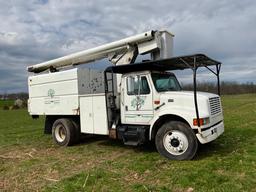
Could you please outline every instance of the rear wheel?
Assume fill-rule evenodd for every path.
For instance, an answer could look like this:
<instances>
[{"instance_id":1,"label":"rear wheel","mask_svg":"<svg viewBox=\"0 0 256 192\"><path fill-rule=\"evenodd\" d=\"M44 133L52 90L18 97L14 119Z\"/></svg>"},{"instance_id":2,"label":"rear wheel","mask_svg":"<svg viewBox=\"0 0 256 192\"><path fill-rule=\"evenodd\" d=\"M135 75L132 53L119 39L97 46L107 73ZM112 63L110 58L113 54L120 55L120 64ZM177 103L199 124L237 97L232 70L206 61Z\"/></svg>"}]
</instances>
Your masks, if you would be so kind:
<instances>
[{"instance_id":1,"label":"rear wheel","mask_svg":"<svg viewBox=\"0 0 256 192\"><path fill-rule=\"evenodd\" d=\"M175 121L171 121L162 125L162 126L157 132L155 139L156 148L160 154L170 159L177 160L187 160L192 159L195 155L197 151L198 146L197 139L194 132L193 131L188 125L182 122Z\"/></svg>"},{"instance_id":2,"label":"rear wheel","mask_svg":"<svg viewBox=\"0 0 256 192\"><path fill-rule=\"evenodd\" d=\"M52 129L52 135L55 142L59 145L64 146L68 146L72 145L75 141L76 140L75 136L76 134L76 130L74 125L70 119L63 118L61 119L57 119L54 123Z\"/></svg>"}]
</instances>

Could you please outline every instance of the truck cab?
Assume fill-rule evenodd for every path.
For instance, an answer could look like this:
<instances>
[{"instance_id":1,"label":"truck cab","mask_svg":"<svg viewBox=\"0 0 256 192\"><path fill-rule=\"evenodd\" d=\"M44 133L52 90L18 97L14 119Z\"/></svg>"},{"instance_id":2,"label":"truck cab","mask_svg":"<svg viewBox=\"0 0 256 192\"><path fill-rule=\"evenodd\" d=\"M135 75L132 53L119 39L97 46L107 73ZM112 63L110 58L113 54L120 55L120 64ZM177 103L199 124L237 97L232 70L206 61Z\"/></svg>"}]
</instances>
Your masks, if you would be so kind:
<instances>
[{"instance_id":1,"label":"truck cab","mask_svg":"<svg viewBox=\"0 0 256 192\"><path fill-rule=\"evenodd\" d=\"M123 140L125 144L132 145L142 144L146 141L154 141L160 154L171 159L191 159L195 154L199 143L203 144L211 142L224 132L223 114L220 97L218 94L194 91L184 91L176 77L173 73L166 69L166 65L161 65L164 69L157 70L153 62L151 68L150 63L141 63L139 64L131 64L129 68L125 66L120 66L112 67L116 73L121 73L120 92L119 104L121 120L116 129L119 138Z\"/></svg>"},{"instance_id":2,"label":"truck cab","mask_svg":"<svg viewBox=\"0 0 256 192\"><path fill-rule=\"evenodd\" d=\"M198 139L202 144L207 143L215 139L218 136L210 133L217 133L216 125L223 127L223 116L220 97L215 94L204 92L197 92L198 105L198 109L200 112L200 132L196 119L196 113L194 107L193 91L183 91L174 73L157 71L142 71L140 72L124 74L122 77L121 90L121 124L129 124L154 125L157 120L167 116L181 120L190 126L197 134ZM151 126L149 138L155 137L152 133L153 126ZM205 131L209 134L199 134ZM218 133L220 134L225 130L223 129Z\"/></svg>"}]
</instances>

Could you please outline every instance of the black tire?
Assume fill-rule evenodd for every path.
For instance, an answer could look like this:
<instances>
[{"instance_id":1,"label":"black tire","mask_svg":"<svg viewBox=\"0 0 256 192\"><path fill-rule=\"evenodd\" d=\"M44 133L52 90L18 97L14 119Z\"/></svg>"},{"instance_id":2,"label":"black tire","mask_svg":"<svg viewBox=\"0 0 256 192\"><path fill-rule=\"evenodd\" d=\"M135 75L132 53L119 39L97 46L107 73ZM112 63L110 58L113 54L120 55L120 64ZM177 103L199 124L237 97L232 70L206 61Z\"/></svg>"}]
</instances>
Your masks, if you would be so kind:
<instances>
[{"instance_id":1,"label":"black tire","mask_svg":"<svg viewBox=\"0 0 256 192\"><path fill-rule=\"evenodd\" d=\"M52 131L52 135L54 142L61 146L70 146L75 143L75 134L76 132L75 127L71 120L66 118L61 118L63 119L57 119L53 124Z\"/></svg>"},{"instance_id":2,"label":"black tire","mask_svg":"<svg viewBox=\"0 0 256 192\"><path fill-rule=\"evenodd\" d=\"M195 155L197 151L198 147L198 144L196 136L193 130L186 124L182 122L176 121L169 121L162 125L157 132L155 139L156 148L161 155L169 159L176 160L188 160L192 159Z\"/></svg>"}]
</instances>

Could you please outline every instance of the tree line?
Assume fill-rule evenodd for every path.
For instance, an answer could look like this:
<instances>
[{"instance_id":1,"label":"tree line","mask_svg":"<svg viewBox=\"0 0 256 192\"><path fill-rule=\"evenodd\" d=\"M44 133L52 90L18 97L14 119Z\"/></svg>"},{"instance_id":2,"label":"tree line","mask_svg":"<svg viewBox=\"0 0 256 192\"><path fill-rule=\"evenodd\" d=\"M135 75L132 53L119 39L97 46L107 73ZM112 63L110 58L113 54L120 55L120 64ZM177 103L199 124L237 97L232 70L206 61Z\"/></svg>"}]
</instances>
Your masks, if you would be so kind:
<instances>
[{"instance_id":1,"label":"tree line","mask_svg":"<svg viewBox=\"0 0 256 192\"><path fill-rule=\"evenodd\" d=\"M228 82L223 81L223 82L220 83L220 91L222 95L241 94L252 93L256 93L256 84L255 84L251 82L246 83ZM197 83L197 90L200 91L208 92L213 93L217 93L217 85L216 83L208 82L201 82ZM185 84L183 85L182 86L183 90L193 90L193 84Z\"/></svg>"},{"instance_id":2,"label":"tree line","mask_svg":"<svg viewBox=\"0 0 256 192\"><path fill-rule=\"evenodd\" d=\"M253 82L247 83L227 82L223 81L220 85L221 89L220 90L222 95L238 94L255 93L256 93L256 84L252 83ZM208 82L198 82L197 85L197 90L200 91L208 92L213 93L217 93L217 87L216 83ZM28 93L22 92L21 93L1 94L0 95L0 99L4 100L8 99L13 100L20 99L24 100L28 99ZM193 84L183 84L181 85L183 90L188 90L192 91L193 89Z\"/></svg>"},{"instance_id":3,"label":"tree line","mask_svg":"<svg viewBox=\"0 0 256 192\"><path fill-rule=\"evenodd\" d=\"M24 92L21 92L17 93L13 93L7 94L9 93L1 94L0 95L0 99L3 100L14 100L19 99L24 100L28 99L28 93Z\"/></svg>"}]
</instances>

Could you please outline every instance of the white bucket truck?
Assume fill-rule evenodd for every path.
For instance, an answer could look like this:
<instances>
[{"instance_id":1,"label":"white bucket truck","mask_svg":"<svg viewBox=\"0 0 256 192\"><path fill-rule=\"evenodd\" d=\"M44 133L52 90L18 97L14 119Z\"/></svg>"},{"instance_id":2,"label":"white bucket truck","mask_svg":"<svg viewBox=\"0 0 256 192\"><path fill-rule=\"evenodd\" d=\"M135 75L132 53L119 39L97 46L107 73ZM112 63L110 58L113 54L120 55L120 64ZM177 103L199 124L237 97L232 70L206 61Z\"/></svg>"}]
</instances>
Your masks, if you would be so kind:
<instances>
[{"instance_id":1,"label":"white bucket truck","mask_svg":"<svg viewBox=\"0 0 256 192\"><path fill-rule=\"evenodd\" d=\"M28 70L31 74L28 78L29 95L28 106L29 113L36 119L39 115L45 115L45 133L52 133L53 138L56 143L63 146L71 145L78 142L80 134L109 135L110 138L121 139L126 145L139 145L152 140L160 154L170 159L182 160L187 159L192 159L196 154L199 142L203 144L213 141L224 132L223 115L219 93L219 75L221 63L201 54L176 57L172 57L173 43L173 35L166 31L151 31L130 37L91 49L83 51L35 65L29 66ZM204 92L196 92L196 75L198 67L204 67L217 76L218 95ZM193 75L194 91L183 91L177 79L171 70L182 70L191 68ZM76 68L68 69L64 67L87 63L107 57L114 64L108 67L102 72L89 69ZM134 63L137 56L147 53L151 54L151 60L138 63Z\"/></svg>"}]
</instances>

